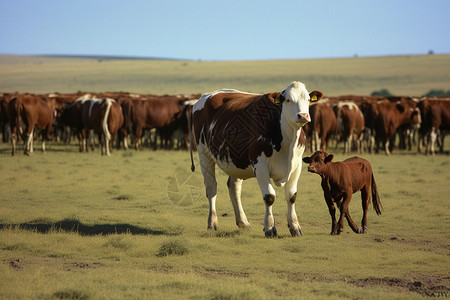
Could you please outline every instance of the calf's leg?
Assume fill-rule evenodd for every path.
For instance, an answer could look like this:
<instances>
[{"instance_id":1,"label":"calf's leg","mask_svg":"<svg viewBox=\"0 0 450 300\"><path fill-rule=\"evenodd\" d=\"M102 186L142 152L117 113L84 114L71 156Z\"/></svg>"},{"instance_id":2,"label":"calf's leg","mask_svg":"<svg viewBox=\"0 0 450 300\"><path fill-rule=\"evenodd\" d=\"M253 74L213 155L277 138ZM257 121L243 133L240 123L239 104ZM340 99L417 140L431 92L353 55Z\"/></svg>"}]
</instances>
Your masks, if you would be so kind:
<instances>
[{"instance_id":1,"label":"calf's leg","mask_svg":"<svg viewBox=\"0 0 450 300\"><path fill-rule=\"evenodd\" d=\"M363 188L361 191L362 205L363 213L363 217L361 223L361 227L359 233L366 233L368 229L367 222L367 215L368 209L370 202L369 195L370 187L366 185Z\"/></svg>"},{"instance_id":2,"label":"calf's leg","mask_svg":"<svg viewBox=\"0 0 450 300\"><path fill-rule=\"evenodd\" d=\"M338 231L338 226L335 215L336 209L333 202L332 198L326 193L324 193L325 200L327 204L332 221L331 235L335 235L341 233L339 232Z\"/></svg>"},{"instance_id":3,"label":"calf's leg","mask_svg":"<svg viewBox=\"0 0 450 300\"><path fill-rule=\"evenodd\" d=\"M357 225L352 219L349 213L349 212L348 208L351 200L352 194L350 193L346 193L348 194L345 194L342 202L340 208L340 212L339 227L338 234L343 231L344 220L343 217L345 217L346 218L348 223L351 228L355 233L359 233L359 229Z\"/></svg>"}]
</instances>

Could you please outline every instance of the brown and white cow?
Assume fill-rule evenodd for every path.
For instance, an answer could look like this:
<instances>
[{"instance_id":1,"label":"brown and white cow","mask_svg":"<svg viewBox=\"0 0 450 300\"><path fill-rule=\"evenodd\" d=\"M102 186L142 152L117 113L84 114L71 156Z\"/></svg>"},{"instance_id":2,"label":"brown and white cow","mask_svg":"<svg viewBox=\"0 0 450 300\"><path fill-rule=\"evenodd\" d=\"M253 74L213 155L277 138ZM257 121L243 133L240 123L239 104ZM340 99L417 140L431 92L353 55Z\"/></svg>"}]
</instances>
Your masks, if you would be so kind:
<instances>
[{"instance_id":1,"label":"brown and white cow","mask_svg":"<svg viewBox=\"0 0 450 300\"><path fill-rule=\"evenodd\" d=\"M114 100L110 98L104 99L90 99L82 103L82 119L84 135L82 136L87 138L89 135L89 130L93 129L98 136L99 141L101 144L101 154L109 156L110 154L110 142L114 139L116 134L123 124L123 115L121 106Z\"/></svg>"},{"instance_id":2,"label":"brown and white cow","mask_svg":"<svg viewBox=\"0 0 450 300\"><path fill-rule=\"evenodd\" d=\"M272 185L271 180L278 186L284 186L287 205L287 222L292 236L298 236L302 234L295 209L295 202L297 194L297 184L301 171L301 158L305 148L305 135L301 127L310 122L309 107L310 101L316 101L324 96L319 90L308 93L303 83L293 81L282 93L276 92L262 95L242 92L235 90L219 90L212 93L204 94L193 107L193 124L198 153L209 205L208 229L218 229L218 222L216 210L217 184L215 177L215 164L229 176L227 184L238 227L250 227L241 204L241 191L243 179L256 177L266 206L264 224L265 237L271 237L278 236L272 212L272 206L275 200L275 191Z\"/></svg>"},{"instance_id":3,"label":"brown and white cow","mask_svg":"<svg viewBox=\"0 0 450 300\"><path fill-rule=\"evenodd\" d=\"M377 214L381 215L381 204L375 181L370 163L366 160L358 157L354 157L347 159L342 162L332 162L334 155L329 155L325 152L317 151L310 157L304 157L303 161L309 164L308 171L320 175L322 179L321 185L324 192L324 196L332 219L332 226L331 235L339 234L343 231L344 221L344 216L347 220L349 225L355 233L367 233L367 217L368 207L370 203L370 190L372 195L373 207ZM360 230L352 219L349 213L349 205L353 194L361 190L363 216ZM336 222L334 202L340 210L340 217L338 222Z\"/></svg>"},{"instance_id":4,"label":"brown and white cow","mask_svg":"<svg viewBox=\"0 0 450 300\"><path fill-rule=\"evenodd\" d=\"M54 117L54 110L45 100L42 96L30 94L20 94L13 97L8 104L8 111L12 136L12 155L15 155L17 137L20 131L20 124L23 123L25 127L23 138L25 142L25 149L24 153L30 156L33 152L34 129L38 129L42 130L42 151L45 152L45 141L50 139L50 135L52 128Z\"/></svg>"}]
</instances>

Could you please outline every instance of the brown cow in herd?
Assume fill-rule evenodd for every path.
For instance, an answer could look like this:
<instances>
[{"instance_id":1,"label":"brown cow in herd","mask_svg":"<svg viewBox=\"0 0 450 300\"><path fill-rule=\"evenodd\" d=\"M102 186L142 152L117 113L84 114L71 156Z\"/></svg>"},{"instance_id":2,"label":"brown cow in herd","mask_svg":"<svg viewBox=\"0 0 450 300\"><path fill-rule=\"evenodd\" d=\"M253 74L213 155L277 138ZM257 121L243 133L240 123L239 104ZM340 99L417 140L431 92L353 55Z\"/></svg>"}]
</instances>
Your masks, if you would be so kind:
<instances>
[{"instance_id":1,"label":"brown cow in herd","mask_svg":"<svg viewBox=\"0 0 450 300\"><path fill-rule=\"evenodd\" d=\"M374 120L374 124L376 133L376 142L377 150L380 143L383 144L386 155L390 155L391 150L390 146L390 142L396 131L399 127L403 125L420 126L420 116L419 111L414 108L407 101L391 102L386 100L384 101L378 102L377 106L378 112L377 116Z\"/></svg>"},{"instance_id":2,"label":"brown cow in herd","mask_svg":"<svg viewBox=\"0 0 450 300\"><path fill-rule=\"evenodd\" d=\"M33 135L35 128L43 130L42 133L42 151L45 152L45 141L50 139L50 135L53 124L55 108L50 106L50 104L46 102L44 97L37 95L25 94L21 94L13 97L8 104L9 118L12 135L12 155L15 154L17 138L19 132L20 120L22 121L25 127L23 135L25 143L25 149L24 153L30 156L33 152Z\"/></svg>"},{"instance_id":3,"label":"brown cow in herd","mask_svg":"<svg viewBox=\"0 0 450 300\"><path fill-rule=\"evenodd\" d=\"M318 150L326 151L330 138L335 134L337 125L336 116L334 112L331 104L327 102L323 102L315 104L315 103L310 106L311 123L307 124L305 129L309 137L311 137L311 152Z\"/></svg>"},{"instance_id":4,"label":"brown cow in herd","mask_svg":"<svg viewBox=\"0 0 450 300\"><path fill-rule=\"evenodd\" d=\"M342 162L332 162L335 155L320 151L316 151L311 157L304 157L303 161L309 164L308 168L308 172L315 173L321 176L322 180L321 185L324 192L324 196L332 219L332 226L331 235L339 234L343 231L344 223L344 217L346 218L349 225L355 233L366 233L368 228L367 225L367 214L370 201L370 191L372 196L373 207L377 214L381 215L381 203L370 163L366 160L362 158L356 157L349 158ZM360 230L352 219L349 213L349 205L353 194L361 190L362 205L363 209L363 216ZM335 215L336 209L334 205L336 203L340 211L340 217L337 223Z\"/></svg>"}]
</instances>

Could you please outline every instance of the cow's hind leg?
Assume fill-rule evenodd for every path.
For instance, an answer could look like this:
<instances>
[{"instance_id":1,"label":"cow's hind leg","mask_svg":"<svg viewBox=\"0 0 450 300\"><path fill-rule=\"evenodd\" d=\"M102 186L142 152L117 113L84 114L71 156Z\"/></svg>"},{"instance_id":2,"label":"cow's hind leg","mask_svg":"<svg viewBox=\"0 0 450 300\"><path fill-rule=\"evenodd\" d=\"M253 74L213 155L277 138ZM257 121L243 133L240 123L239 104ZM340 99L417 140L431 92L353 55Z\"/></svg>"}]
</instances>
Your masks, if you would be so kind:
<instances>
[{"instance_id":1,"label":"cow's hind leg","mask_svg":"<svg viewBox=\"0 0 450 300\"><path fill-rule=\"evenodd\" d=\"M362 205L363 213L363 217L361 223L361 227L359 233L366 233L368 229L367 222L367 215L368 209L370 202L369 194L370 188L366 184L361 191Z\"/></svg>"},{"instance_id":2,"label":"cow's hind leg","mask_svg":"<svg viewBox=\"0 0 450 300\"><path fill-rule=\"evenodd\" d=\"M267 166L259 166L259 168L255 168L255 172L258 183L262 194L266 209L265 208L264 228L265 236L269 238L273 237L277 237L277 232L273 215L272 210L272 206L275 200L276 195L275 191L270 182L270 177L267 171Z\"/></svg>"},{"instance_id":3,"label":"cow's hind leg","mask_svg":"<svg viewBox=\"0 0 450 300\"><path fill-rule=\"evenodd\" d=\"M241 196L242 184L243 180L230 176L228 179L227 184L229 191L230 198L233 205L236 221L236 225L240 228L251 228L244 211L241 202Z\"/></svg>"},{"instance_id":4,"label":"cow's hind leg","mask_svg":"<svg viewBox=\"0 0 450 300\"><path fill-rule=\"evenodd\" d=\"M218 229L218 221L215 204L216 204L217 190L217 184L215 176L215 163L203 145L199 145L198 150L201 169L204 178L204 182L206 190L206 195L208 199L209 203L208 229L209 230L213 229L216 230Z\"/></svg>"}]
</instances>

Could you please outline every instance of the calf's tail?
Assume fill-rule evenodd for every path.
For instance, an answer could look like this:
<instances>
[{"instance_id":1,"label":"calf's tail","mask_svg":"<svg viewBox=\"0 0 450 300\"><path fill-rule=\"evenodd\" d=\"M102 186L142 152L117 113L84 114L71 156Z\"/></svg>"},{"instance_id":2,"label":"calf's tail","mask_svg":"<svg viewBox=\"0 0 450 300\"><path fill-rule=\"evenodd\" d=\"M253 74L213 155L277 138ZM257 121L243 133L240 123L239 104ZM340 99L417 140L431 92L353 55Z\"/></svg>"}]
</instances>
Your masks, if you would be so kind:
<instances>
[{"instance_id":1,"label":"calf's tail","mask_svg":"<svg viewBox=\"0 0 450 300\"><path fill-rule=\"evenodd\" d=\"M372 175L372 189L371 187L372 193L372 197L373 207L377 214L377 215L381 215L381 209L383 208L381 203L380 198L378 193L376 183L373 174Z\"/></svg>"}]
</instances>

